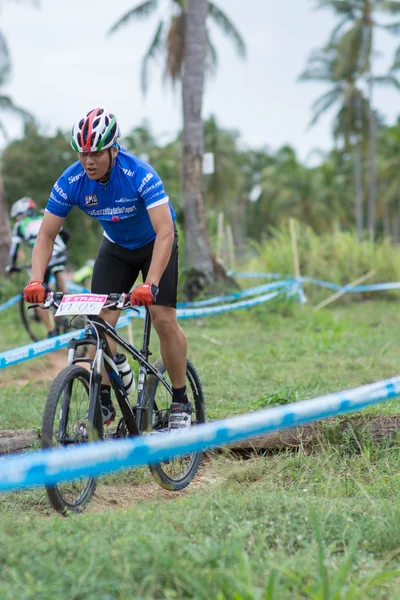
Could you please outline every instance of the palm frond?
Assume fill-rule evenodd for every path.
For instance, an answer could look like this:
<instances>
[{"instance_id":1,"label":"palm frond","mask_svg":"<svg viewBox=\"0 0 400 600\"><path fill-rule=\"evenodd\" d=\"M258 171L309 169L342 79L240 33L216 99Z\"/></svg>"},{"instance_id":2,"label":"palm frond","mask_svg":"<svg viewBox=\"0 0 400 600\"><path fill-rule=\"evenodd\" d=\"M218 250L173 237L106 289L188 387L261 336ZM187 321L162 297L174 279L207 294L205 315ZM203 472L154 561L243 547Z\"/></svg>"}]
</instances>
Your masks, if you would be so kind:
<instances>
[{"instance_id":1,"label":"palm frond","mask_svg":"<svg viewBox=\"0 0 400 600\"><path fill-rule=\"evenodd\" d=\"M350 22L351 22L351 20L347 14L334 28L331 33L327 46L329 47L334 45L337 44L339 35L344 26Z\"/></svg>"},{"instance_id":2,"label":"palm frond","mask_svg":"<svg viewBox=\"0 0 400 600\"><path fill-rule=\"evenodd\" d=\"M400 90L400 83L397 78L393 75L391 74L386 74L388 75L380 76L375 76L371 79L373 80L374 84L382 85L386 85L394 87L396 90Z\"/></svg>"},{"instance_id":3,"label":"palm frond","mask_svg":"<svg viewBox=\"0 0 400 600\"><path fill-rule=\"evenodd\" d=\"M210 37L209 31L207 29L206 34L206 70L209 75L214 75L217 69L218 65L218 58L216 49Z\"/></svg>"},{"instance_id":4,"label":"palm frond","mask_svg":"<svg viewBox=\"0 0 400 600\"><path fill-rule=\"evenodd\" d=\"M7 131L2 121L0 121L0 131L2 134L6 142L9 140Z\"/></svg>"},{"instance_id":5,"label":"palm frond","mask_svg":"<svg viewBox=\"0 0 400 600\"><path fill-rule=\"evenodd\" d=\"M14 104L13 100L8 96L0 95L0 110L4 110L12 112L22 117L24 121L29 122L33 122L34 118L31 113Z\"/></svg>"},{"instance_id":6,"label":"palm frond","mask_svg":"<svg viewBox=\"0 0 400 600\"><path fill-rule=\"evenodd\" d=\"M315 70L306 68L303 72L299 77L299 81L311 81L328 82L332 82L332 74L326 71L322 70L315 69Z\"/></svg>"},{"instance_id":7,"label":"palm frond","mask_svg":"<svg viewBox=\"0 0 400 600\"><path fill-rule=\"evenodd\" d=\"M112 26L108 31L107 34L110 35L122 27L128 24L132 20L136 18L145 18L149 16L158 9L159 0L145 0L145 1L127 12L119 19Z\"/></svg>"},{"instance_id":8,"label":"palm frond","mask_svg":"<svg viewBox=\"0 0 400 600\"><path fill-rule=\"evenodd\" d=\"M394 35L399 35L400 33L400 22L395 22L397 23L387 24L388 25L376 24L376 25L379 29L383 29Z\"/></svg>"},{"instance_id":9,"label":"palm frond","mask_svg":"<svg viewBox=\"0 0 400 600\"><path fill-rule=\"evenodd\" d=\"M395 71L399 69L400 67L400 46L396 49L394 59L392 65L390 69L390 71Z\"/></svg>"},{"instance_id":10,"label":"palm frond","mask_svg":"<svg viewBox=\"0 0 400 600\"><path fill-rule=\"evenodd\" d=\"M177 80L181 78L184 58L185 30L186 17L184 13L172 17L167 40L167 48L166 67L164 75L165 78L170 78L173 85Z\"/></svg>"},{"instance_id":11,"label":"palm frond","mask_svg":"<svg viewBox=\"0 0 400 600\"><path fill-rule=\"evenodd\" d=\"M307 61L306 67L302 74L298 77L301 80L331 81L335 79L335 65L337 58L337 53L336 48L325 48L312 51Z\"/></svg>"},{"instance_id":12,"label":"palm frond","mask_svg":"<svg viewBox=\"0 0 400 600\"><path fill-rule=\"evenodd\" d=\"M317 9L322 8L333 8L337 13L346 14L354 18L355 14L354 4L350 1L346 0L319 0L316 7Z\"/></svg>"},{"instance_id":13,"label":"palm frond","mask_svg":"<svg viewBox=\"0 0 400 600\"><path fill-rule=\"evenodd\" d=\"M308 80L312 79L325 81L326 79L335 80L335 67L337 59L337 52L336 47L327 47L317 50L313 50L307 60L306 70L300 75L300 79Z\"/></svg>"},{"instance_id":14,"label":"palm frond","mask_svg":"<svg viewBox=\"0 0 400 600\"><path fill-rule=\"evenodd\" d=\"M246 56L246 46L244 41L239 32L233 23L224 12L221 11L211 0L208 4L208 14L213 20L220 28L233 42L236 48L237 52L240 57L245 58Z\"/></svg>"},{"instance_id":15,"label":"palm frond","mask_svg":"<svg viewBox=\"0 0 400 600\"><path fill-rule=\"evenodd\" d=\"M309 126L315 125L323 113L327 111L339 98L342 93L342 88L339 86L335 86L334 88L319 98L313 103L312 108L314 114Z\"/></svg>"},{"instance_id":16,"label":"palm frond","mask_svg":"<svg viewBox=\"0 0 400 600\"><path fill-rule=\"evenodd\" d=\"M361 20L357 20L351 29L348 30L342 37L337 47L337 52L336 73L337 79L346 78L347 73L353 73L358 72L362 74L368 69L371 46L371 33L370 28L366 28Z\"/></svg>"},{"instance_id":17,"label":"palm frond","mask_svg":"<svg viewBox=\"0 0 400 600\"><path fill-rule=\"evenodd\" d=\"M383 11L388 12L391 14L399 14L400 12L400 1L396 0L387 0L379 2L379 10Z\"/></svg>"},{"instance_id":18,"label":"palm frond","mask_svg":"<svg viewBox=\"0 0 400 600\"><path fill-rule=\"evenodd\" d=\"M0 85L4 85L6 78L9 73L11 65L10 57L7 43L4 36L0 31Z\"/></svg>"},{"instance_id":19,"label":"palm frond","mask_svg":"<svg viewBox=\"0 0 400 600\"><path fill-rule=\"evenodd\" d=\"M162 36L164 28L164 22L160 21L149 47L142 61L141 72L141 86L144 96L147 92L148 86L148 64L151 59L155 59L162 46Z\"/></svg>"}]
</instances>

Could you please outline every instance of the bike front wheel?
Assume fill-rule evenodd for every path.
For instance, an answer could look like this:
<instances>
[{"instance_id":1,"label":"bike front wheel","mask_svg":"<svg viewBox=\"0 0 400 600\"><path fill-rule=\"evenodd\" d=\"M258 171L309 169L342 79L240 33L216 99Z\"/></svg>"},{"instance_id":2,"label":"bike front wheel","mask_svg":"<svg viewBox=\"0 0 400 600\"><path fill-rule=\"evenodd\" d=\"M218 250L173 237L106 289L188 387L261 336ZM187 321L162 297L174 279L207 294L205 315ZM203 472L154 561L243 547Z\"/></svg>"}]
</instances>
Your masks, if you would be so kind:
<instances>
[{"instance_id":1,"label":"bike front wheel","mask_svg":"<svg viewBox=\"0 0 400 600\"><path fill-rule=\"evenodd\" d=\"M194 452L187 455L171 458L153 465L148 465L155 480L161 487L173 491L178 491L190 484L197 472L201 462L202 452ZM147 407L144 430L153 435L169 432L168 423L172 396L160 381L153 374L149 379L147 386ZM192 421L192 426L205 422L205 411L204 396L200 380L197 371L191 363L187 360L186 383L188 396L193 406ZM168 380L166 367L160 359L155 366Z\"/></svg>"},{"instance_id":2,"label":"bike front wheel","mask_svg":"<svg viewBox=\"0 0 400 600\"><path fill-rule=\"evenodd\" d=\"M69 366L60 372L54 381L49 391L43 415L41 438L41 448L71 447L103 438L103 426L100 407L95 412L94 422L89 422L90 373L81 366ZM89 476L71 481L60 482L55 485L46 486L46 491L51 504L59 513L80 512L87 505L94 493L96 482L94 477Z\"/></svg>"}]
</instances>

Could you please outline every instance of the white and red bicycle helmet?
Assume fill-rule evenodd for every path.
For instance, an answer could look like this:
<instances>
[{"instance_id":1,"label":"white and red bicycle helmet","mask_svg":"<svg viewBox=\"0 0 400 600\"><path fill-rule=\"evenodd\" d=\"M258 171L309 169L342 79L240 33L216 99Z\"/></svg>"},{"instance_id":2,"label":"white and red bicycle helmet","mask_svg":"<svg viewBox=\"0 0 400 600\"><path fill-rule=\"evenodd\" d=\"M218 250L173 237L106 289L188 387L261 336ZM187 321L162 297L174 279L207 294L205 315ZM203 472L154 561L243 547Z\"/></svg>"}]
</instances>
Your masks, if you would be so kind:
<instances>
[{"instance_id":1,"label":"white and red bicycle helmet","mask_svg":"<svg viewBox=\"0 0 400 600\"><path fill-rule=\"evenodd\" d=\"M28 216L33 216L36 212L36 203L32 198L28 197L22 197L13 204L11 208L10 215L11 219L14 219L21 215Z\"/></svg>"},{"instance_id":2,"label":"white and red bicycle helmet","mask_svg":"<svg viewBox=\"0 0 400 600\"><path fill-rule=\"evenodd\" d=\"M73 149L77 152L97 152L112 147L120 136L120 129L115 115L102 108L97 108L90 111L85 117L81 119L73 126L70 136L70 142Z\"/></svg>"}]
</instances>

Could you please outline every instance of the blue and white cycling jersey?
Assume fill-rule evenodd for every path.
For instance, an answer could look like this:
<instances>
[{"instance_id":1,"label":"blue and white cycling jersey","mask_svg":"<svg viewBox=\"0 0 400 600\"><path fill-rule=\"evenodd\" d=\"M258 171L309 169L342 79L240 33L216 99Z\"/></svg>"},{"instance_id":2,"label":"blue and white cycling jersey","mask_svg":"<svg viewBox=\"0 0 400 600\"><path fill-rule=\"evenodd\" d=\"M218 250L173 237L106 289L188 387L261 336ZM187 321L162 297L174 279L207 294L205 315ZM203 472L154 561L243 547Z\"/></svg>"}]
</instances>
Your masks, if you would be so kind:
<instances>
[{"instance_id":1,"label":"blue and white cycling jersey","mask_svg":"<svg viewBox=\"0 0 400 600\"><path fill-rule=\"evenodd\" d=\"M132 250L141 247L154 240L156 236L147 211L157 206L168 203L173 221L175 217L175 213L164 190L161 179L152 167L138 158L119 148L109 180L104 184L89 179L79 161L70 166L57 181L52 189L46 210L57 217L66 217L73 206L77 206L90 216L100 221L106 238L119 245Z\"/></svg>"}]
</instances>

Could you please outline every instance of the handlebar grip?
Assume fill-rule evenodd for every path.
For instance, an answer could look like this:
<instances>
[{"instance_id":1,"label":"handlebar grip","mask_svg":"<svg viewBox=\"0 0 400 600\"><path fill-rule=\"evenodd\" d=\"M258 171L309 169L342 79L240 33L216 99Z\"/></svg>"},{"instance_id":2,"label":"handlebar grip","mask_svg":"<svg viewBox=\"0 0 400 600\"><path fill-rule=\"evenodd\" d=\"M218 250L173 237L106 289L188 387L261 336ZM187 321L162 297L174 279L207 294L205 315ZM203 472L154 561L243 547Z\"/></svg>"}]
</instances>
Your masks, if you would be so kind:
<instances>
[{"instance_id":1,"label":"handlebar grip","mask_svg":"<svg viewBox=\"0 0 400 600\"><path fill-rule=\"evenodd\" d=\"M64 293L62 292L53 292L53 297L54 301L58 304L60 303L64 295Z\"/></svg>"},{"instance_id":2,"label":"handlebar grip","mask_svg":"<svg viewBox=\"0 0 400 600\"><path fill-rule=\"evenodd\" d=\"M125 302L128 297L128 294L122 293L112 293L107 295L107 301L112 302L117 302L120 300L121 296L125 296Z\"/></svg>"}]
</instances>

